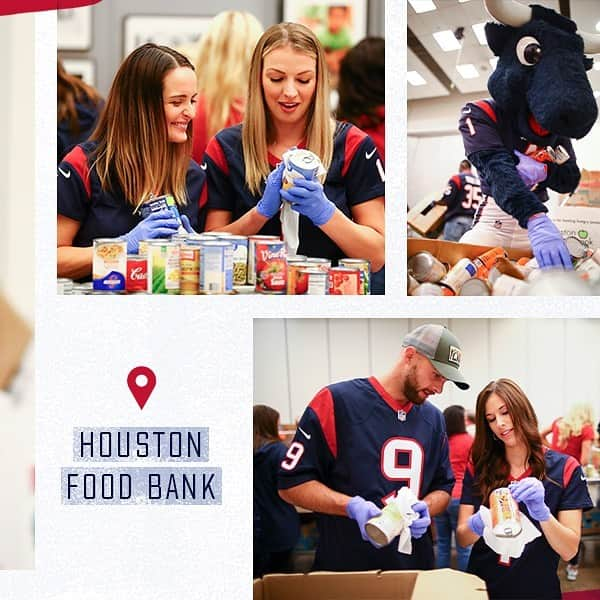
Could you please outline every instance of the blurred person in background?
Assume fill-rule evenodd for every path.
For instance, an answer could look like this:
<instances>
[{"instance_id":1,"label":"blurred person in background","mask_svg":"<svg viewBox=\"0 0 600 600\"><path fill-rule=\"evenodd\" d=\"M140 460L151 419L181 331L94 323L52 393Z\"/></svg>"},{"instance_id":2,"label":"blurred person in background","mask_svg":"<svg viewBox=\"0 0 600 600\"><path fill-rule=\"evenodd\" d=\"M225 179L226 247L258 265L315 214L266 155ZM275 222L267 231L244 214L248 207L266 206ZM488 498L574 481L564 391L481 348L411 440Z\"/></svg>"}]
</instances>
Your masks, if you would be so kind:
<instances>
[{"instance_id":1,"label":"blurred person in background","mask_svg":"<svg viewBox=\"0 0 600 600\"><path fill-rule=\"evenodd\" d=\"M57 61L57 159L58 164L72 147L88 139L96 124L104 102L99 93L91 86L87 84L80 78L67 72L61 61Z\"/></svg>"},{"instance_id":2,"label":"blurred person in background","mask_svg":"<svg viewBox=\"0 0 600 600\"><path fill-rule=\"evenodd\" d=\"M254 405L253 410L253 437L254 467L253 471L254 539L254 578L261 577L266 573L290 572L292 568L292 551L300 536L300 521L296 508L279 497L277 486L277 476L280 463L285 457L288 448L280 439L278 431L280 414L274 409L264 405Z\"/></svg>"},{"instance_id":3,"label":"blurred person in background","mask_svg":"<svg viewBox=\"0 0 600 600\"><path fill-rule=\"evenodd\" d=\"M459 507L465 470L469 460L473 439L466 431L465 422L465 408L456 404L446 408L443 412L446 426L446 431L448 438L450 463L456 481L453 488L450 502L446 510L434 517L437 535L437 549L436 568L449 568L452 536L456 534ZM471 546L463 547L456 540L456 547L458 567L459 571L466 571L471 550Z\"/></svg>"},{"instance_id":4,"label":"blurred person in background","mask_svg":"<svg viewBox=\"0 0 600 600\"><path fill-rule=\"evenodd\" d=\"M470 410L465 412L465 424L467 433L474 438L476 429L475 418L475 412Z\"/></svg>"},{"instance_id":5,"label":"blurred person in background","mask_svg":"<svg viewBox=\"0 0 600 600\"><path fill-rule=\"evenodd\" d=\"M330 76L330 83L333 88L337 87L340 68L340 64L349 49L352 45L352 39L350 27L351 11L351 7L346 3L338 3L328 6L326 9L327 13L325 19L325 23L316 29L318 38L324 49L325 55L325 59Z\"/></svg>"},{"instance_id":6,"label":"blurred person in background","mask_svg":"<svg viewBox=\"0 0 600 600\"><path fill-rule=\"evenodd\" d=\"M342 121L347 121L352 123L369 135L376 145L381 161L385 163L385 39L377 37L369 37L364 39L348 51L341 63L338 87L339 101L337 111L337 118Z\"/></svg>"},{"instance_id":7,"label":"blurred person in background","mask_svg":"<svg viewBox=\"0 0 600 600\"><path fill-rule=\"evenodd\" d=\"M198 99L195 116L193 120L193 144L192 157L201 165L208 140L222 129L241 122L244 115L250 62L254 48L263 31L261 23L251 13L236 11L224 11L215 16L201 38L195 63L198 80Z\"/></svg>"}]
</instances>

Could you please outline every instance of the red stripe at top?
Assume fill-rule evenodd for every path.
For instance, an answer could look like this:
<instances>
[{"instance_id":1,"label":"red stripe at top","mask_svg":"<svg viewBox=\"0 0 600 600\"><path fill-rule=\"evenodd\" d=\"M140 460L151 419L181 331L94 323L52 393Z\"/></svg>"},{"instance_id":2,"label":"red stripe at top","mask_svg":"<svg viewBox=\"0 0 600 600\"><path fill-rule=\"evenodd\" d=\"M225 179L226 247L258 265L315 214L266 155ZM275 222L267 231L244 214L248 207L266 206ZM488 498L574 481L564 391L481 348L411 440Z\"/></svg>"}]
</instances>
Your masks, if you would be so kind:
<instances>
[{"instance_id":1,"label":"red stripe at top","mask_svg":"<svg viewBox=\"0 0 600 600\"><path fill-rule=\"evenodd\" d=\"M70 164L80 177L84 185L89 200L91 196L91 184L90 180L88 160L84 152L80 146L77 146L64 157L63 162Z\"/></svg>"},{"instance_id":2,"label":"red stripe at top","mask_svg":"<svg viewBox=\"0 0 600 600\"><path fill-rule=\"evenodd\" d=\"M346 136L344 154L344 161L341 173L343 177L345 176L352 160L357 152L358 148L367 136L366 133L354 126L351 126Z\"/></svg>"},{"instance_id":3,"label":"red stripe at top","mask_svg":"<svg viewBox=\"0 0 600 600\"><path fill-rule=\"evenodd\" d=\"M402 404L398 399L394 398L390 395L376 378L372 376L367 379L386 403L395 411L402 410L407 414L413 408L413 403L409 401Z\"/></svg>"},{"instance_id":4,"label":"red stripe at top","mask_svg":"<svg viewBox=\"0 0 600 600\"><path fill-rule=\"evenodd\" d=\"M457 188L458 189L460 190L462 186L460 177L458 175L454 175L451 179L455 184Z\"/></svg>"},{"instance_id":5,"label":"red stripe at top","mask_svg":"<svg viewBox=\"0 0 600 600\"><path fill-rule=\"evenodd\" d=\"M73 8L87 6L99 3L102 0L3 0L0 10L0 15L4 15L29 12L33 12Z\"/></svg>"},{"instance_id":6,"label":"red stripe at top","mask_svg":"<svg viewBox=\"0 0 600 600\"><path fill-rule=\"evenodd\" d=\"M316 414L320 423L327 444L334 458L337 458L337 439L335 423L335 418L333 400L330 390L324 387L313 399L309 405Z\"/></svg>"},{"instance_id":7,"label":"red stripe at top","mask_svg":"<svg viewBox=\"0 0 600 600\"><path fill-rule=\"evenodd\" d=\"M579 466L579 462L573 457L569 456L565 464L563 472L563 487L566 487L568 485L575 470Z\"/></svg>"},{"instance_id":8,"label":"red stripe at top","mask_svg":"<svg viewBox=\"0 0 600 600\"><path fill-rule=\"evenodd\" d=\"M213 161L216 165L225 175L229 175L229 166L226 159L222 148L216 137L212 137L208 144L206 148L206 153Z\"/></svg>"},{"instance_id":9,"label":"red stripe at top","mask_svg":"<svg viewBox=\"0 0 600 600\"><path fill-rule=\"evenodd\" d=\"M484 111L494 122L495 123L497 123L497 118L496 114L494 110L490 105L489 103L484 100L481 100L474 103L474 104Z\"/></svg>"}]
</instances>

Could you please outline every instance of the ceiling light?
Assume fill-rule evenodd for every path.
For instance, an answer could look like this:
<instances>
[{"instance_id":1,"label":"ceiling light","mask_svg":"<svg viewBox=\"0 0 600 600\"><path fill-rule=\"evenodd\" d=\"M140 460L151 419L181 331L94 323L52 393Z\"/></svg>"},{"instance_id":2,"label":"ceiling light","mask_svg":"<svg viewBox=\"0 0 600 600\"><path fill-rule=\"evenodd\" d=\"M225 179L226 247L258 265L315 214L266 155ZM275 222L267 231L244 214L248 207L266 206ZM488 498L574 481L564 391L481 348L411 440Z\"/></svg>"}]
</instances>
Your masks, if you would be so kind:
<instances>
[{"instance_id":1,"label":"ceiling light","mask_svg":"<svg viewBox=\"0 0 600 600\"><path fill-rule=\"evenodd\" d=\"M595 27L597 31L599 31L600 33L600 21L598 22L597 22Z\"/></svg>"},{"instance_id":2,"label":"ceiling light","mask_svg":"<svg viewBox=\"0 0 600 600\"><path fill-rule=\"evenodd\" d=\"M407 0L412 7L416 13L422 13L432 11L438 9L432 0Z\"/></svg>"},{"instance_id":3,"label":"ceiling light","mask_svg":"<svg viewBox=\"0 0 600 600\"><path fill-rule=\"evenodd\" d=\"M419 86L426 85L426 80L416 71L407 71L407 79L408 83L414 86Z\"/></svg>"},{"instance_id":4,"label":"ceiling light","mask_svg":"<svg viewBox=\"0 0 600 600\"><path fill-rule=\"evenodd\" d=\"M474 65L469 63L469 64L456 65L457 70L464 79L473 79L479 77L479 73Z\"/></svg>"},{"instance_id":5,"label":"ceiling light","mask_svg":"<svg viewBox=\"0 0 600 600\"><path fill-rule=\"evenodd\" d=\"M482 45L487 45L487 41L484 29L485 25L485 21L480 23L474 24L473 23L472 28L481 46Z\"/></svg>"},{"instance_id":6,"label":"ceiling light","mask_svg":"<svg viewBox=\"0 0 600 600\"><path fill-rule=\"evenodd\" d=\"M446 30L433 33L434 38L443 51L447 51L458 50L461 46L459 42L456 38L454 34L451 30Z\"/></svg>"}]
</instances>

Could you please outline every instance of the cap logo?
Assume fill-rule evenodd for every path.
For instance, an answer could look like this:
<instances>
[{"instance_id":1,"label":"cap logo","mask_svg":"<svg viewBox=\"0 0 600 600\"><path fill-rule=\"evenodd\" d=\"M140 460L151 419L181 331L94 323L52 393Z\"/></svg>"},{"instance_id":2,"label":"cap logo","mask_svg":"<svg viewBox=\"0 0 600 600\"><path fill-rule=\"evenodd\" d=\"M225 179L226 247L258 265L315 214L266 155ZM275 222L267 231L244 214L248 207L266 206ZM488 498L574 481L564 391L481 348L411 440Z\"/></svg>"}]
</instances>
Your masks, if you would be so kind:
<instances>
[{"instance_id":1,"label":"cap logo","mask_svg":"<svg viewBox=\"0 0 600 600\"><path fill-rule=\"evenodd\" d=\"M461 357L462 359L462 354L460 349L454 346L450 345L449 350L448 362L455 364L457 368L460 367Z\"/></svg>"}]
</instances>

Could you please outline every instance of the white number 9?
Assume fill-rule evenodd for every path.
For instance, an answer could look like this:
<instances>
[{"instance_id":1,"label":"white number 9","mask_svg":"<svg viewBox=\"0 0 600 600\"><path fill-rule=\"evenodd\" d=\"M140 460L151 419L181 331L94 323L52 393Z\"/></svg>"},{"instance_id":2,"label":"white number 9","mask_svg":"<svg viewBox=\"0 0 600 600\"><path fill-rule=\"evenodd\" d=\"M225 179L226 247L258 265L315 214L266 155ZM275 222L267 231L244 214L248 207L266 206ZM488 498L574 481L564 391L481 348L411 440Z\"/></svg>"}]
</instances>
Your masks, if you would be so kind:
<instances>
[{"instance_id":1,"label":"white number 9","mask_svg":"<svg viewBox=\"0 0 600 600\"><path fill-rule=\"evenodd\" d=\"M281 467L286 470L293 470L301 458L304 452L304 445L298 442L293 442L290 446L286 454L286 458L281 462Z\"/></svg>"},{"instance_id":2,"label":"white number 9","mask_svg":"<svg viewBox=\"0 0 600 600\"><path fill-rule=\"evenodd\" d=\"M419 498L422 476L424 457L423 449L414 439L406 438L391 438L384 443L381 452L381 466L383 474L388 480L395 481L405 481L413 493ZM398 466L398 462L397 458L399 453L408 454L408 466Z\"/></svg>"}]
</instances>

